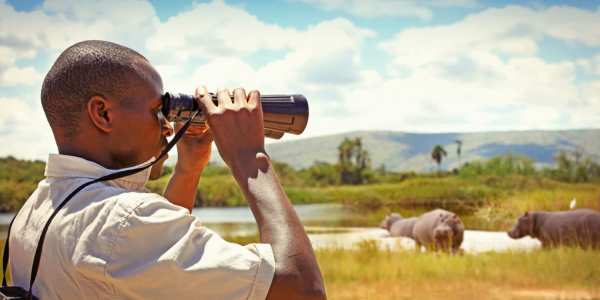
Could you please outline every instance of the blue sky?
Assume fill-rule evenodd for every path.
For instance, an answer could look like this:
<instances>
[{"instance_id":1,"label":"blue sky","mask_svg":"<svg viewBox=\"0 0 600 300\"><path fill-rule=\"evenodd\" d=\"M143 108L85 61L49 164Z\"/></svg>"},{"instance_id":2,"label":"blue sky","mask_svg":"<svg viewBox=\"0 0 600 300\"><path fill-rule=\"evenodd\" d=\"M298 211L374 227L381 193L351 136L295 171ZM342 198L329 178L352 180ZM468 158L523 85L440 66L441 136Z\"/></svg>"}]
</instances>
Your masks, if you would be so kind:
<instances>
[{"instance_id":1,"label":"blue sky","mask_svg":"<svg viewBox=\"0 0 600 300\"><path fill-rule=\"evenodd\" d=\"M4 145L0 154L29 158L45 158L48 152L56 151L51 133L39 104L39 92L44 75L61 51L75 42L88 39L110 40L138 50L148 58L162 75L166 91L189 92L202 83L212 89L242 87L259 90L263 93L302 93L309 99L311 114L308 127L301 137L285 137L291 139L358 130L383 130L421 132L453 132L548 129L600 128L600 30L600 1L576 1L378 0L184 1L134 0L86 1L0 1L0 106L0 140Z\"/></svg>"}]
</instances>

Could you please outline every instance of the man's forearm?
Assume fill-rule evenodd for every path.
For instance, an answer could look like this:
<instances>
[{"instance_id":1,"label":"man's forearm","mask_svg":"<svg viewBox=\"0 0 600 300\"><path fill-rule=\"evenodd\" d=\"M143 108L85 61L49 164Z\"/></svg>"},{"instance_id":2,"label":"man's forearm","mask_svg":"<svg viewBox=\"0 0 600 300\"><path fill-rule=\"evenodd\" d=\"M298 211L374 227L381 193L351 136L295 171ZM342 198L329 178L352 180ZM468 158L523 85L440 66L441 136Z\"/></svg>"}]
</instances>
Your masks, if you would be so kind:
<instances>
[{"instance_id":1,"label":"man's forearm","mask_svg":"<svg viewBox=\"0 0 600 300\"><path fill-rule=\"evenodd\" d=\"M279 271L283 274L298 278L301 286L293 287L306 291L324 291L322 277L309 240L297 215L278 180L269 158L264 154L260 153L253 159L249 159L245 164L234 167L233 173L249 203L258 224L261 242L271 244Z\"/></svg>"},{"instance_id":2,"label":"man's forearm","mask_svg":"<svg viewBox=\"0 0 600 300\"><path fill-rule=\"evenodd\" d=\"M201 171L195 172L185 171L181 170L176 167L164 191L164 197L168 199L172 203L186 208L191 211L194 205L197 188L199 182Z\"/></svg>"}]
</instances>

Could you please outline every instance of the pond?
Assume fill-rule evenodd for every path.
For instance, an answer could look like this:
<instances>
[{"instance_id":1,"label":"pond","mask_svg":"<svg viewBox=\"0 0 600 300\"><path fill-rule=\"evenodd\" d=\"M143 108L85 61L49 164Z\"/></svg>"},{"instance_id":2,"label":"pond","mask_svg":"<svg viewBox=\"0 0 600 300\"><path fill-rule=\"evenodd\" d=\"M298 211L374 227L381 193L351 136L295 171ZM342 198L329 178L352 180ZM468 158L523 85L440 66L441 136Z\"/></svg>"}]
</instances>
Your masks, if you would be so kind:
<instances>
[{"instance_id":1,"label":"pond","mask_svg":"<svg viewBox=\"0 0 600 300\"><path fill-rule=\"evenodd\" d=\"M353 248L366 240L374 240L381 249L409 249L414 248L414 242L406 238L391 238L386 231L373 226L365 226L363 222L368 212L352 210L338 204L310 204L306 205L293 205L305 227L314 248L334 247ZM258 230L253 215L248 207L205 207L193 209L192 214L200 219L205 226L226 237L239 236L257 236ZM508 237L505 232L495 231L488 231L466 230L462 249L470 253L476 253L488 251L517 250L522 250L539 248L539 242L529 238L518 240L513 240ZM7 227L13 216L11 213L0 213L0 238L5 240ZM402 211L402 215L409 216L418 215L422 210L412 210Z\"/></svg>"}]
</instances>

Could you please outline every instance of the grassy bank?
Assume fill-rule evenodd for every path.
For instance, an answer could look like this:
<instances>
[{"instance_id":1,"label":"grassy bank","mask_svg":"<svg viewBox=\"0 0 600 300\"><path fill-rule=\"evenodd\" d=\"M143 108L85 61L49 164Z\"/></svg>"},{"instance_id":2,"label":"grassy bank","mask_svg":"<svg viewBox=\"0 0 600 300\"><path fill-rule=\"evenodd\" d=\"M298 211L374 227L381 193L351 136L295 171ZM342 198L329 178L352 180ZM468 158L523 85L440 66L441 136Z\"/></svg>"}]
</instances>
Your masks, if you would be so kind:
<instances>
[{"instance_id":1,"label":"grassy bank","mask_svg":"<svg viewBox=\"0 0 600 300\"><path fill-rule=\"evenodd\" d=\"M413 251L387 251L378 249L374 242L363 242L357 250L329 249L320 249L315 252L324 277L329 299L598 299L600 295L600 252L570 248L565 248L548 251L514 252L490 252L479 254L452 255L429 253L417 253ZM226 237L231 241L244 244L259 241L257 236L250 237Z\"/></svg>"},{"instance_id":2,"label":"grassy bank","mask_svg":"<svg viewBox=\"0 0 600 300\"><path fill-rule=\"evenodd\" d=\"M487 230L505 230L511 226L515 219L525 211L532 210L567 210L571 200L576 198L577 206L600 210L600 186L597 182L589 183L570 183L557 181L541 176L510 175L512 176L481 176L473 177L451 176L417 176L405 179L399 182L359 185L349 185L314 187L305 187L289 185L285 187L288 196L295 204L318 203L338 203L356 211L351 218L340 221L340 226L376 226L389 212L399 212L407 216L417 215L432 208L444 208L459 213L468 228ZM202 178L198 189L196 205L201 206L232 206L245 205L241 192L229 174ZM168 178L164 177L160 180L149 183L149 187L156 192L161 192Z\"/></svg>"},{"instance_id":3,"label":"grassy bank","mask_svg":"<svg viewBox=\"0 0 600 300\"><path fill-rule=\"evenodd\" d=\"M573 298L584 299L600 296L600 252L586 251L578 249L561 249L550 251L488 253L477 255L454 256L408 251L394 252L377 250L374 244L364 243L359 251L338 250L334 249L317 251L317 257L323 273L330 299L519 299L539 299L544 298L561 299L561 295L569 295Z\"/></svg>"}]
</instances>

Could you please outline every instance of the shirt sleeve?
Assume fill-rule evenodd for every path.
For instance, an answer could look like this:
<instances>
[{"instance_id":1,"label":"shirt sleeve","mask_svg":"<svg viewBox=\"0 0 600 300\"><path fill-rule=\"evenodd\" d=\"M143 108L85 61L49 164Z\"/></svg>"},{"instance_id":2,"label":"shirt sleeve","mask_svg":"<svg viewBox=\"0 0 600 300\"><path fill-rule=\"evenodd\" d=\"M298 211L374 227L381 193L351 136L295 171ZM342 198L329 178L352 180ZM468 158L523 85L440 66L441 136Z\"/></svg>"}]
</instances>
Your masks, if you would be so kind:
<instances>
[{"instance_id":1,"label":"shirt sleeve","mask_svg":"<svg viewBox=\"0 0 600 300\"><path fill-rule=\"evenodd\" d=\"M271 246L267 244L252 244L245 246L225 241L215 232L201 225L199 220L184 209L174 205L154 193L155 199L143 201L118 226L109 260L106 265L106 275L112 283L117 298L144 299L265 299L275 273L275 262Z\"/></svg>"}]
</instances>

